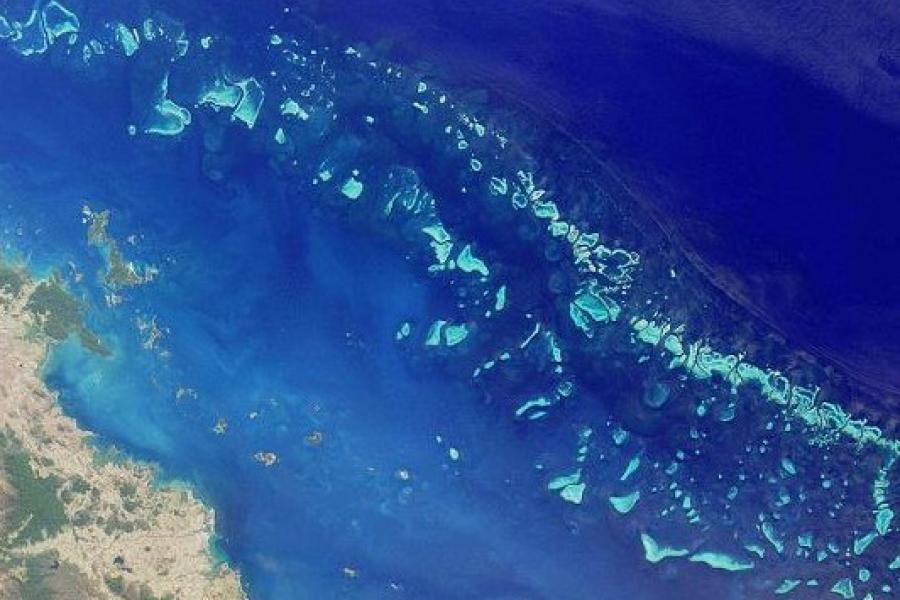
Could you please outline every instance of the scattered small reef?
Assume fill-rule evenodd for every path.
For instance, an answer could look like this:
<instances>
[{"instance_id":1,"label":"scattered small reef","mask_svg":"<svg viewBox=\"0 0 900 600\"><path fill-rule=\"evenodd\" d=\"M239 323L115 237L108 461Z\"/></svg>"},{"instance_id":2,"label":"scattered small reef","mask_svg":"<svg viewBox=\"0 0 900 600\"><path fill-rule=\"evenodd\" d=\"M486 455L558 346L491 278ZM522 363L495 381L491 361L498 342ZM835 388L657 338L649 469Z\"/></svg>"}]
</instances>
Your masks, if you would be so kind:
<instances>
[{"instance_id":1,"label":"scattered small reef","mask_svg":"<svg viewBox=\"0 0 900 600\"><path fill-rule=\"evenodd\" d=\"M37 376L49 346L74 338L88 351L105 357L110 352L84 324L84 306L66 288L60 275L34 282L24 267L0 261L0 598L28 600L42 598L174 600L178 598L238 599L244 597L236 573L225 566L217 566L209 548L213 535L213 513L201 505L189 491L157 488L153 468L111 455L102 455L90 444L89 435L61 412L54 397Z\"/></svg>"},{"instance_id":2,"label":"scattered small reef","mask_svg":"<svg viewBox=\"0 0 900 600\"><path fill-rule=\"evenodd\" d=\"M250 149L265 160L299 210L315 209L356 235L376 235L397 247L448 300L428 323L398 322L396 337L415 366L449 373L502 402L506 416L541 433L571 430L571 453L535 462L548 490L573 511L611 511L649 563L677 571L704 567L728 574L745 594L873 599L892 597L900 584L896 512L900 437L896 415L860 398L836 370L795 349L724 299L638 214L615 178L558 132L470 98L461 100L424 73L385 60L375 52L341 43L304 19L286 13L284 30L271 29L253 40L240 40L244 53L236 57L224 32L189 32L176 20L161 13L135 15L128 24L93 5L76 14L53 0L0 16L0 38L22 56L47 54L66 69L130 81L134 122L122 125L150 152L196 143L202 157L198 166L211 182L243 186L241 157ZM129 285L145 276L126 262L104 232L108 215L91 213L91 241L107 254L110 287ZM93 339L66 318L60 325L45 316L46 335ZM0 284L16 290L17 276L0 271ZM260 454L260 463L274 465L277 457Z\"/></svg>"}]
</instances>

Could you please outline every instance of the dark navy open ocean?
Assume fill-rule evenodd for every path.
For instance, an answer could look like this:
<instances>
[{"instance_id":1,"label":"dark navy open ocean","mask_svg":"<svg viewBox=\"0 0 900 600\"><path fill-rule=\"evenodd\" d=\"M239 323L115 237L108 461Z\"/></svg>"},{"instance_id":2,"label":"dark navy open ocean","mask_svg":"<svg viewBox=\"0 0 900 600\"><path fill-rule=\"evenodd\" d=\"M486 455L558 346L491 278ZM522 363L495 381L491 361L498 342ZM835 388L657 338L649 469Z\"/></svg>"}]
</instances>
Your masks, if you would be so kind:
<instances>
[{"instance_id":1,"label":"dark navy open ocean","mask_svg":"<svg viewBox=\"0 0 900 600\"><path fill-rule=\"evenodd\" d=\"M52 350L43 375L68 413L106 445L161 467L161 485L184 482L217 512L217 554L238 570L250 599L569 600L892 598L900 586L900 304L900 4L885 1L531 0L240 0L0 0L0 253L43 276L55 271L87 306L87 322L113 352L101 357L70 339Z\"/></svg>"}]
</instances>

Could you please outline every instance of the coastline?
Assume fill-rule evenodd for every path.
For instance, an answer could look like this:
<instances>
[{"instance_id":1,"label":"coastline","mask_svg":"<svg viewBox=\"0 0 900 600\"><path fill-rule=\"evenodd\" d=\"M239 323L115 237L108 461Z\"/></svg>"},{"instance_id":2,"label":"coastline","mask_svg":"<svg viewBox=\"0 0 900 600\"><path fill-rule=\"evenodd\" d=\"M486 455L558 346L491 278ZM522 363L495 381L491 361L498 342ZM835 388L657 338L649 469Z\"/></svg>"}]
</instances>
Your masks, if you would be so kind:
<instances>
[{"instance_id":1,"label":"coastline","mask_svg":"<svg viewBox=\"0 0 900 600\"><path fill-rule=\"evenodd\" d=\"M55 395L39 377L52 344L75 333L87 349L101 353L104 349L82 324L80 306L72 298L58 306L40 307L34 303L35 291L49 285L55 292L64 291L61 281L33 280L23 268L0 265L0 484L0 593L4 598L55 597L62 592L66 598L128 598L228 600L246 598L238 572L227 565L216 546L214 509L203 504L189 485L161 484L157 467L135 461L125 456L105 457L92 445L92 436L62 412Z\"/></svg>"}]
</instances>

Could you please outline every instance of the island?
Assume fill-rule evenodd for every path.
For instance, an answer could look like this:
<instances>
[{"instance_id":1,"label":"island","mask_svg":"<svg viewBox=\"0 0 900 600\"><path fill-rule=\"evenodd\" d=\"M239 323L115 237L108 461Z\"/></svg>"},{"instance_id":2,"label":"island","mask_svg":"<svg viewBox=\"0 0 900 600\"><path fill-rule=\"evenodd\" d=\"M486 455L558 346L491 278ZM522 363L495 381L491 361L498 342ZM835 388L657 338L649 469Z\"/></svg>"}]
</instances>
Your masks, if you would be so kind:
<instances>
[{"instance_id":1,"label":"island","mask_svg":"<svg viewBox=\"0 0 900 600\"><path fill-rule=\"evenodd\" d=\"M238 572L218 559L214 550L214 510L203 504L189 488L160 485L157 468L123 457L111 449L100 450L88 433L60 409L55 394L42 382L39 371L52 345L73 337L89 351L102 355L109 352L98 337L84 325L84 307L67 289L58 275L36 281L24 267L0 262L0 597L5 599L64 598L68 600L120 599L137 600L228 600L245 598Z\"/></svg>"}]
</instances>

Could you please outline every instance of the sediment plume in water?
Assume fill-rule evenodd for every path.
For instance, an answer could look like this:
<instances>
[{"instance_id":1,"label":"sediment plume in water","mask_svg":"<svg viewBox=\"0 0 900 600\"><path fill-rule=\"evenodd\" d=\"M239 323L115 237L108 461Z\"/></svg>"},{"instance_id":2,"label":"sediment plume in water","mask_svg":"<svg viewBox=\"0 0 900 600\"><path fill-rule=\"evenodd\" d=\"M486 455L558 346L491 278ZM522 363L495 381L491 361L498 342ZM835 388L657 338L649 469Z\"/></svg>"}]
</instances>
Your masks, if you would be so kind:
<instances>
[{"instance_id":1,"label":"sediment plume in water","mask_svg":"<svg viewBox=\"0 0 900 600\"><path fill-rule=\"evenodd\" d=\"M396 337L413 364L426 363L506 403L508 416L542 432L572 428L571 454L535 465L546 474L546 492L584 510L609 511L642 549L648 563L677 570L700 567L733 573L736 589L797 597L888 598L896 591L900 574L896 521L898 435L896 418L877 410L877 403L854 402L840 375L787 344L721 297L638 212L610 173L556 133L530 125L529 118L460 99L427 75L383 59L374 51L340 42L302 18L290 19L290 28L261 31L255 39L231 40L222 31L188 32L175 17L153 12L118 21L93 5L77 14L56 1L0 17L0 39L37 68L59 68L104 80L129 81L133 121L120 125L146 146L195 145L206 178L221 185L241 185L240 147L266 157L272 173L301 210L313 211L346 227L348 252L359 235L384 237L446 295L448 307L428 322L398 321Z\"/></svg>"}]
</instances>

